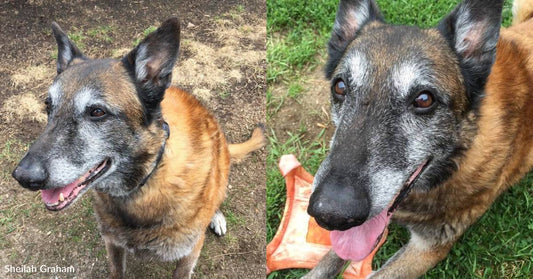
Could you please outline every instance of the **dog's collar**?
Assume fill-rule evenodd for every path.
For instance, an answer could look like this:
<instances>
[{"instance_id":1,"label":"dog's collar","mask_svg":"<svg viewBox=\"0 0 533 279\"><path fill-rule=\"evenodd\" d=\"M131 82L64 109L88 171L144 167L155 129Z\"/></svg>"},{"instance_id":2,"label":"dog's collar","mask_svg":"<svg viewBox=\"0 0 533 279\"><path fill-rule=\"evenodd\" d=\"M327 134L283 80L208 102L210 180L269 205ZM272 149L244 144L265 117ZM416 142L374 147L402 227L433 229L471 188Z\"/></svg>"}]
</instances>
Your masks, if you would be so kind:
<instances>
[{"instance_id":1,"label":"dog's collar","mask_svg":"<svg viewBox=\"0 0 533 279\"><path fill-rule=\"evenodd\" d=\"M166 135L164 140L155 160L153 168L147 176L143 179L139 185L139 188L143 186L148 180L155 171L157 168L161 160L166 146L166 142L170 135L170 130L168 125L167 122L163 121L162 126L163 130L164 130Z\"/></svg>"}]
</instances>

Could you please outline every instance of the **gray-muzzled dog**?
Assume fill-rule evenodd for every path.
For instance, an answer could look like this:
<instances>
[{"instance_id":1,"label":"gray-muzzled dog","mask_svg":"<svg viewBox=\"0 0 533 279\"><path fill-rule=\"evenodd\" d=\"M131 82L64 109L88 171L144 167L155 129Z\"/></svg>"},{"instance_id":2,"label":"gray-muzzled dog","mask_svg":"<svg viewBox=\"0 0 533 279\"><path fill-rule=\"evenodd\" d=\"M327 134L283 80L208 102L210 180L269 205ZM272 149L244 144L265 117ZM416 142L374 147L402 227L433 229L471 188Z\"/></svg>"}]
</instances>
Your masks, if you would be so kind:
<instances>
[{"instance_id":1,"label":"gray-muzzled dog","mask_svg":"<svg viewBox=\"0 0 533 279\"><path fill-rule=\"evenodd\" d=\"M497 196L525 175L533 165L533 63L533 19L533 8L525 1L516 1L515 6L515 23L511 28L500 30L503 1L464 0L434 28L424 29L411 26L395 26L386 24L374 0L341 0L328 47L329 55L326 67L326 76L331 82L331 114L336 127L329 153L316 174L308 211L322 227L331 230L333 249L306 278L330 278L340 270L345 260L362 260L373 250L391 219L409 228L411 240L391 258L382 268L371 274L370 278L414 278L422 275L446 256L454 243L490 206Z\"/></svg>"}]
</instances>

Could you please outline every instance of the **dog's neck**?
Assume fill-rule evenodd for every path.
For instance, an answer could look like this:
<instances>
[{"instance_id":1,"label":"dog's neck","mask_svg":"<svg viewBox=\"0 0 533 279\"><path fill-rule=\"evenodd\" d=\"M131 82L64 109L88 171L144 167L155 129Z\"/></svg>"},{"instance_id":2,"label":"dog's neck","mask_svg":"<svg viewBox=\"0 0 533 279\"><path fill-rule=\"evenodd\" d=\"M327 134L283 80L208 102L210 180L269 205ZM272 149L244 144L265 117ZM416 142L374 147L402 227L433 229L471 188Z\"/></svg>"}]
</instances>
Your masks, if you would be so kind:
<instances>
[{"instance_id":1,"label":"dog's neck","mask_svg":"<svg viewBox=\"0 0 533 279\"><path fill-rule=\"evenodd\" d=\"M161 146L158 153L152 169L148 174L141 182L137 188L143 187L155 171L159 165L161 161L166 145L166 142L170 135L170 131L167 122L163 121L162 126L162 127L165 132L165 137Z\"/></svg>"}]
</instances>

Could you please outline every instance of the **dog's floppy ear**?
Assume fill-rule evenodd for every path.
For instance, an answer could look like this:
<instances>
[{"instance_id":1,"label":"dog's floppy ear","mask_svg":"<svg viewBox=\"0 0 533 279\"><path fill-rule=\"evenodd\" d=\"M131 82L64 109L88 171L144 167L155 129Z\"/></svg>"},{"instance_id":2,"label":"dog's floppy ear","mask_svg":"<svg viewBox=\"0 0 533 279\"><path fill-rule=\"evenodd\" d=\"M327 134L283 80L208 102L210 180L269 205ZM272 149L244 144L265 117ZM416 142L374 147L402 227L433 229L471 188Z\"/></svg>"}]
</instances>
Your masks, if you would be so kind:
<instances>
[{"instance_id":1,"label":"dog's floppy ear","mask_svg":"<svg viewBox=\"0 0 533 279\"><path fill-rule=\"evenodd\" d=\"M459 58L460 67L465 80L465 84L468 96L473 105L477 105L482 97L485 84L496 56L496 46L498 41L501 19L503 0L466 0L460 4L445 18L439 24L438 29L446 39Z\"/></svg>"},{"instance_id":2,"label":"dog's floppy ear","mask_svg":"<svg viewBox=\"0 0 533 279\"><path fill-rule=\"evenodd\" d=\"M179 20L174 17L164 21L157 30L151 33L145 38L129 53L122 59L122 61L137 85L139 97L143 103L146 110L147 122L149 123L153 117L156 117L160 110L159 105L163 98L165 90L170 86L172 70L177 59L180 40L180 27Z\"/></svg>"},{"instance_id":3,"label":"dog's floppy ear","mask_svg":"<svg viewBox=\"0 0 533 279\"><path fill-rule=\"evenodd\" d=\"M60 27L56 22L52 22L52 30L58 46L57 67L57 74L59 74L65 70L69 66L70 62L76 58L86 59L86 58L72 41L70 41L68 37L64 31Z\"/></svg>"},{"instance_id":4,"label":"dog's floppy ear","mask_svg":"<svg viewBox=\"0 0 533 279\"><path fill-rule=\"evenodd\" d=\"M341 0L337 12L331 36L331 38L328 43L328 50L329 58L326 67L326 75L329 80L334 70L341 58L346 48L349 44L356 36L359 30L367 23L374 20L382 20L382 16L377 5L374 0Z\"/></svg>"}]
</instances>

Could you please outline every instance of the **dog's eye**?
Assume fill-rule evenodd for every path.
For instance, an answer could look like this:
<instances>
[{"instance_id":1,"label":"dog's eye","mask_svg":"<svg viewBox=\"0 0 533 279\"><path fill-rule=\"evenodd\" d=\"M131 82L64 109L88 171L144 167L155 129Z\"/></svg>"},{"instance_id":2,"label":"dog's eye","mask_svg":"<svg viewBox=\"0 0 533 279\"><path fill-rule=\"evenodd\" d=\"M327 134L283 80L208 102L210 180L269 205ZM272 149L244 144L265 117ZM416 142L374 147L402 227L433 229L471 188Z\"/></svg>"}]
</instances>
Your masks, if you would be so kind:
<instances>
[{"instance_id":1,"label":"dog's eye","mask_svg":"<svg viewBox=\"0 0 533 279\"><path fill-rule=\"evenodd\" d=\"M413 106L416 108L424 109L428 108L432 106L434 102L434 98L432 93L428 91L423 91L418 94L418 96L414 99L413 104Z\"/></svg>"},{"instance_id":2,"label":"dog's eye","mask_svg":"<svg viewBox=\"0 0 533 279\"><path fill-rule=\"evenodd\" d=\"M104 110L100 108L91 108L89 114L90 116L94 118L98 118L102 117L106 114Z\"/></svg>"},{"instance_id":3,"label":"dog's eye","mask_svg":"<svg viewBox=\"0 0 533 279\"><path fill-rule=\"evenodd\" d=\"M343 96L345 95L345 93L346 87L344 81L342 79L338 79L340 80L337 80L334 86L334 90L336 94Z\"/></svg>"}]
</instances>

